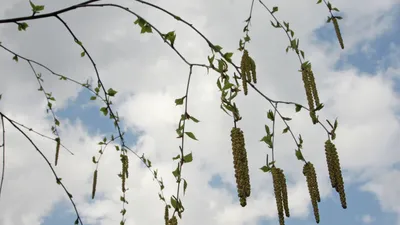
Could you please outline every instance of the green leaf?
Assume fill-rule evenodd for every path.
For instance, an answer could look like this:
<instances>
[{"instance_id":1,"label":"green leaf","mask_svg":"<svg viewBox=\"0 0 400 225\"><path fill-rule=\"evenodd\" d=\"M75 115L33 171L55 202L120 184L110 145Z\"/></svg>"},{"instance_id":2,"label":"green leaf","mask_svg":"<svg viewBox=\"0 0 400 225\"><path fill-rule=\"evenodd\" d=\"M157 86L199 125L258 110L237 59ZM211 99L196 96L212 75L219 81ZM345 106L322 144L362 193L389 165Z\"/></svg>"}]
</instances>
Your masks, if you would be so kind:
<instances>
[{"instance_id":1,"label":"green leaf","mask_svg":"<svg viewBox=\"0 0 400 225\"><path fill-rule=\"evenodd\" d=\"M283 133L287 133L288 132L290 128L288 127L286 127L283 131Z\"/></svg>"},{"instance_id":2,"label":"green leaf","mask_svg":"<svg viewBox=\"0 0 400 225\"><path fill-rule=\"evenodd\" d=\"M213 47L214 51L219 52L223 49L222 47L218 45L214 45Z\"/></svg>"},{"instance_id":3,"label":"green leaf","mask_svg":"<svg viewBox=\"0 0 400 225\"><path fill-rule=\"evenodd\" d=\"M272 14L278 11L278 7L276 6L274 6L272 12Z\"/></svg>"},{"instance_id":4,"label":"green leaf","mask_svg":"<svg viewBox=\"0 0 400 225\"><path fill-rule=\"evenodd\" d=\"M96 96L92 96L91 95L90 100L96 100Z\"/></svg>"},{"instance_id":5,"label":"green leaf","mask_svg":"<svg viewBox=\"0 0 400 225\"><path fill-rule=\"evenodd\" d=\"M177 202L174 196L171 196L171 197L170 201L173 208L176 209L177 209Z\"/></svg>"},{"instance_id":6,"label":"green leaf","mask_svg":"<svg viewBox=\"0 0 400 225\"><path fill-rule=\"evenodd\" d=\"M112 97L116 95L115 94L118 92L116 91L111 88L109 88L107 92L108 95Z\"/></svg>"},{"instance_id":7,"label":"green leaf","mask_svg":"<svg viewBox=\"0 0 400 225\"><path fill-rule=\"evenodd\" d=\"M185 132L185 134L191 138L191 139L198 140L192 132Z\"/></svg>"},{"instance_id":8,"label":"green leaf","mask_svg":"<svg viewBox=\"0 0 400 225\"><path fill-rule=\"evenodd\" d=\"M79 220L77 219L76 218L74 225L78 225L79 224Z\"/></svg>"},{"instance_id":9,"label":"green leaf","mask_svg":"<svg viewBox=\"0 0 400 225\"><path fill-rule=\"evenodd\" d=\"M184 196L188 185L186 180L184 179L183 178L184 184L183 183L184 190L183 188L184 194Z\"/></svg>"},{"instance_id":10,"label":"green leaf","mask_svg":"<svg viewBox=\"0 0 400 225\"><path fill-rule=\"evenodd\" d=\"M274 121L274 112L273 114L272 110L269 110L267 114L267 117L272 121Z\"/></svg>"},{"instance_id":11,"label":"green leaf","mask_svg":"<svg viewBox=\"0 0 400 225\"><path fill-rule=\"evenodd\" d=\"M172 32L168 32L165 36L165 39L170 41L172 47L174 44L174 40L175 42L176 35L174 31L170 31Z\"/></svg>"},{"instance_id":12,"label":"green leaf","mask_svg":"<svg viewBox=\"0 0 400 225\"><path fill-rule=\"evenodd\" d=\"M176 179L178 177L180 173L179 170L179 166L177 166L177 167L172 173Z\"/></svg>"},{"instance_id":13,"label":"green leaf","mask_svg":"<svg viewBox=\"0 0 400 225\"><path fill-rule=\"evenodd\" d=\"M85 55L85 51L81 52L81 57L84 57Z\"/></svg>"},{"instance_id":14,"label":"green leaf","mask_svg":"<svg viewBox=\"0 0 400 225\"><path fill-rule=\"evenodd\" d=\"M107 116L108 112L108 111L107 107L103 107L99 110L102 112L103 112L104 116Z\"/></svg>"},{"instance_id":15,"label":"green leaf","mask_svg":"<svg viewBox=\"0 0 400 225\"><path fill-rule=\"evenodd\" d=\"M60 124L59 120L55 118L54 121L56 126L59 126Z\"/></svg>"},{"instance_id":16,"label":"green leaf","mask_svg":"<svg viewBox=\"0 0 400 225\"><path fill-rule=\"evenodd\" d=\"M18 56L16 55L14 55L13 60L16 60L14 61L18 62Z\"/></svg>"},{"instance_id":17,"label":"green leaf","mask_svg":"<svg viewBox=\"0 0 400 225\"><path fill-rule=\"evenodd\" d=\"M24 22L22 23L18 23L18 30L21 31L23 30L24 32L28 26L28 24Z\"/></svg>"},{"instance_id":18,"label":"green leaf","mask_svg":"<svg viewBox=\"0 0 400 225\"><path fill-rule=\"evenodd\" d=\"M196 123L201 122L199 120L192 116L190 116L190 119L194 122Z\"/></svg>"},{"instance_id":19,"label":"green leaf","mask_svg":"<svg viewBox=\"0 0 400 225\"><path fill-rule=\"evenodd\" d=\"M190 153L186 155L185 154L184 158L183 158L185 163L188 163L193 161L193 158L192 153Z\"/></svg>"},{"instance_id":20,"label":"green leaf","mask_svg":"<svg viewBox=\"0 0 400 225\"><path fill-rule=\"evenodd\" d=\"M295 104L295 111L298 112L302 109L302 106L298 104Z\"/></svg>"},{"instance_id":21,"label":"green leaf","mask_svg":"<svg viewBox=\"0 0 400 225\"><path fill-rule=\"evenodd\" d=\"M269 125L265 125L265 130L268 135L272 134L270 132L270 130L268 126Z\"/></svg>"},{"instance_id":22,"label":"green leaf","mask_svg":"<svg viewBox=\"0 0 400 225\"><path fill-rule=\"evenodd\" d=\"M231 58L233 55L233 53L229 52L227 53L226 53L222 56L229 62L231 62Z\"/></svg>"},{"instance_id":23,"label":"green leaf","mask_svg":"<svg viewBox=\"0 0 400 225\"><path fill-rule=\"evenodd\" d=\"M282 117L283 120L288 121L293 120L291 118L287 117Z\"/></svg>"},{"instance_id":24,"label":"green leaf","mask_svg":"<svg viewBox=\"0 0 400 225\"><path fill-rule=\"evenodd\" d=\"M97 163L94 155L92 158L92 161L95 165Z\"/></svg>"},{"instance_id":25,"label":"green leaf","mask_svg":"<svg viewBox=\"0 0 400 225\"><path fill-rule=\"evenodd\" d=\"M178 99L175 99L175 103L177 107L177 105L182 105L184 100L186 96L183 97Z\"/></svg>"},{"instance_id":26,"label":"green leaf","mask_svg":"<svg viewBox=\"0 0 400 225\"><path fill-rule=\"evenodd\" d=\"M172 158L174 160L180 159L180 154L178 154L178 155Z\"/></svg>"},{"instance_id":27,"label":"green leaf","mask_svg":"<svg viewBox=\"0 0 400 225\"><path fill-rule=\"evenodd\" d=\"M263 172L269 172L270 171L270 167L268 166L264 166L260 168Z\"/></svg>"},{"instance_id":28,"label":"green leaf","mask_svg":"<svg viewBox=\"0 0 400 225\"><path fill-rule=\"evenodd\" d=\"M300 160L304 161L303 155L302 154L300 150L296 150L295 153L298 160Z\"/></svg>"},{"instance_id":29,"label":"green leaf","mask_svg":"<svg viewBox=\"0 0 400 225\"><path fill-rule=\"evenodd\" d=\"M323 0L318 0L317 4L320 4L322 1Z\"/></svg>"}]
</instances>

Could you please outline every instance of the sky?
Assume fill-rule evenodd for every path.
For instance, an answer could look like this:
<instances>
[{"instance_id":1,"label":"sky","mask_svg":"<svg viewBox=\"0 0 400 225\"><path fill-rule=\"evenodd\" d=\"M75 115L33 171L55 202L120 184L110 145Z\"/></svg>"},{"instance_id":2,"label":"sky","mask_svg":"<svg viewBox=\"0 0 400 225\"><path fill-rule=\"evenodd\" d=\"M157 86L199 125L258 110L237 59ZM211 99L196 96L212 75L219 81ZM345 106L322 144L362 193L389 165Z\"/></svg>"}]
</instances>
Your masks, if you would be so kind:
<instances>
[{"instance_id":1,"label":"sky","mask_svg":"<svg viewBox=\"0 0 400 225\"><path fill-rule=\"evenodd\" d=\"M312 64L321 100L326 106L319 114L320 118L340 121L335 142L341 162L348 205L346 210L341 208L338 195L330 186L323 145L326 140L326 133L320 126L312 124L307 112L295 113L294 106L279 106L281 113L293 119L289 123L296 136L301 134L304 140L303 155L315 165L322 199L320 204L321 224L363 225L368 224L400 225L400 139L400 38L400 2L396 0L367 1L361 0L332 0L331 4L340 9L343 20L339 21L346 49L341 50L331 24L325 24L329 11L326 6L310 0L301 2L265 0L268 7L278 6L277 18L289 22L307 58ZM173 102L184 95L189 68L163 41L157 34L140 34L140 28L133 23L137 17L114 8L85 8L75 10L61 15L93 57L105 86L119 91L113 100L113 108L119 113L128 146L150 159L165 183L164 195L168 197L176 192L176 184L172 172L177 165L171 158L179 154L179 143L175 131L183 108ZM232 162L230 135L233 120L220 109L220 94L216 86L218 74L194 67L189 96L189 113L199 119L200 123L187 123L187 130L193 132L200 141L186 139L185 152L193 154L193 162L184 166L183 176L188 182L187 192L182 200L186 210L178 224L248 225L276 225L278 221L271 176L259 170L265 163L265 154L270 152L266 145L258 141L265 135L264 124L271 125L266 113L271 109L270 104L251 89L247 97L240 93L236 102L243 118L238 124L244 131L249 164L252 192L246 207L242 208L237 198ZM116 132L111 121L98 110L104 105L99 101L90 101L91 93L76 84L60 80L44 69L36 66L35 71L42 73L44 88L55 96L54 111L61 124L59 128L61 141L74 155L61 148L58 165L55 169L74 198L85 225L120 224L120 181L117 175L120 171L119 153L110 146L100 162L96 198L90 199L94 165L91 158L98 155L98 142ZM27 140L6 121L6 160L4 185L0 201L0 225L72 225L76 217L68 198L54 178L46 163ZM255 1L250 32L251 42L246 46L257 65L258 82L256 86L268 97L307 105L297 57L293 52L285 53L288 42L285 33L270 26L271 16ZM81 50L64 26L55 18L26 21L29 25L26 31L18 31L16 24L0 24L0 43L16 53L44 64L56 72L82 82L96 79L96 75L87 56L81 57ZM205 1L155 0L151 2L169 10L192 24L212 42L223 47L223 52L234 52L233 61L239 65L240 53L237 49L252 2L235 0ZM16 63L9 52L0 48L0 111L14 120L51 137L52 120L46 112L46 101L28 64L21 59ZM158 198L159 187L143 164L130 153L130 174L127 184L127 225L150 225L163 223L164 205ZM286 173L291 217L286 219L286 224L306 225L315 224L301 162L294 155L295 144L289 134L277 134L275 140L275 160ZM175 31L176 35L175 46L188 61L207 64L207 56L211 54L206 42L188 27L159 11L134 1L120 0L115 2L133 10L165 33ZM0 4L0 19L32 15L29 1L3 0ZM32 133L27 132L53 165L55 143ZM81 2L76 0L61 1L35 0L36 5L45 5L44 14ZM277 131L285 128L281 122L277 122Z\"/></svg>"}]
</instances>

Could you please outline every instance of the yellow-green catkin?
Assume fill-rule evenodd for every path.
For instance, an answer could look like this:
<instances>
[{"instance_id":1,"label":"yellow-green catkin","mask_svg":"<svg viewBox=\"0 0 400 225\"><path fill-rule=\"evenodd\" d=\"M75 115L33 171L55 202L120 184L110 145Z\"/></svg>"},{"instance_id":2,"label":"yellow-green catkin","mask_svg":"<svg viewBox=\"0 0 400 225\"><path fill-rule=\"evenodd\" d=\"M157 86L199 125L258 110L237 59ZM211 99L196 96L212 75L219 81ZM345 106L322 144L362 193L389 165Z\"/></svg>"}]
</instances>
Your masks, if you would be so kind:
<instances>
[{"instance_id":1,"label":"yellow-green catkin","mask_svg":"<svg viewBox=\"0 0 400 225\"><path fill-rule=\"evenodd\" d=\"M165 225L168 225L169 219L169 209L167 204L165 207L164 217L165 223Z\"/></svg>"},{"instance_id":2,"label":"yellow-green catkin","mask_svg":"<svg viewBox=\"0 0 400 225\"><path fill-rule=\"evenodd\" d=\"M303 173L306 178L306 180L313 209L316 222L316 223L320 223L320 218L318 206L319 195L318 188L318 184L316 180L316 176L314 178L315 170L313 166L310 162L308 162L304 165L303 169Z\"/></svg>"},{"instance_id":3,"label":"yellow-green catkin","mask_svg":"<svg viewBox=\"0 0 400 225\"><path fill-rule=\"evenodd\" d=\"M249 73L248 56L249 58L248 51L244 49L241 61L241 75L243 90L245 95L249 94L248 93L248 89L247 82L248 79L250 82L251 77L249 77Z\"/></svg>"},{"instance_id":4,"label":"yellow-green catkin","mask_svg":"<svg viewBox=\"0 0 400 225\"><path fill-rule=\"evenodd\" d=\"M320 102L317 89L314 75L312 70L311 65L310 65L307 70L309 80L311 87L312 92L316 108L319 104L320 106Z\"/></svg>"},{"instance_id":5,"label":"yellow-green catkin","mask_svg":"<svg viewBox=\"0 0 400 225\"><path fill-rule=\"evenodd\" d=\"M284 212L282 194L281 181L280 176L279 169L274 166L271 168L271 172L273 180L274 191L276 202L279 220L280 225L284 225L285 224L284 217Z\"/></svg>"},{"instance_id":6,"label":"yellow-green catkin","mask_svg":"<svg viewBox=\"0 0 400 225\"><path fill-rule=\"evenodd\" d=\"M257 81L256 66L255 62L250 56L251 66L251 70L253 83L255 83L256 85Z\"/></svg>"},{"instance_id":7,"label":"yellow-green catkin","mask_svg":"<svg viewBox=\"0 0 400 225\"><path fill-rule=\"evenodd\" d=\"M128 158L126 154L121 154L120 157L121 157L122 171L121 175L122 185L122 191L125 192L126 190L125 186L126 180L127 177L128 179L128 169L129 165L128 162Z\"/></svg>"},{"instance_id":8,"label":"yellow-green catkin","mask_svg":"<svg viewBox=\"0 0 400 225\"><path fill-rule=\"evenodd\" d=\"M330 170L330 173L329 173L332 185L332 186L339 194L342 207L342 208L346 209L347 205L344 187L344 183L338 154L335 145L329 140L328 139L325 143L325 147L326 155L328 166L328 170Z\"/></svg>"},{"instance_id":9,"label":"yellow-green catkin","mask_svg":"<svg viewBox=\"0 0 400 225\"><path fill-rule=\"evenodd\" d=\"M341 33L338 22L336 17L332 17L332 20L336 34L337 38L342 49L344 49L344 44Z\"/></svg>"},{"instance_id":10,"label":"yellow-green catkin","mask_svg":"<svg viewBox=\"0 0 400 225\"><path fill-rule=\"evenodd\" d=\"M316 124L318 121L315 111L316 106L318 106L320 102L319 103L319 99L315 81L315 78L311 69L311 65L310 63L306 63L301 66L302 78L306 94L308 104L310 112L310 117L311 117L314 124Z\"/></svg>"},{"instance_id":11,"label":"yellow-green catkin","mask_svg":"<svg viewBox=\"0 0 400 225\"><path fill-rule=\"evenodd\" d=\"M97 181L97 173L98 173L96 169L94 172L93 178L92 191L92 199L94 199L96 191Z\"/></svg>"},{"instance_id":12,"label":"yellow-green catkin","mask_svg":"<svg viewBox=\"0 0 400 225\"><path fill-rule=\"evenodd\" d=\"M287 189L286 178L284 174L282 169L278 169L279 177L280 184L282 193L282 200L285 213L286 217L290 217L290 215L288 203L288 196Z\"/></svg>"},{"instance_id":13,"label":"yellow-green catkin","mask_svg":"<svg viewBox=\"0 0 400 225\"><path fill-rule=\"evenodd\" d=\"M57 166L58 162L59 155L60 145L60 138L58 137L54 140L56 140L56 146L55 161L55 166Z\"/></svg>"},{"instance_id":14,"label":"yellow-green catkin","mask_svg":"<svg viewBox=\"0 0 400 225\"><path fill-rule=\"evenodd\" d=\"M232 150L233 156L233 160L238 196L240 200L240 203L242 207L246 206L247 202L246 203L246 198L250 196L250 192L251 188L250 186L249 171L248 166L247 155L245 147L245 142L243 132L240 128L233 127L231 131Z\"/></svg>"},{"instance_id":15,"label":"yellow-green catkin","mask_svg":"<svg viewBox=\"0 0 400 225\"><path fill-rule=\"evenodd\" d=\"M168 225L178 225L178 222L176 217L174 215L169 221Z\"/></svg>"}]
</instances>

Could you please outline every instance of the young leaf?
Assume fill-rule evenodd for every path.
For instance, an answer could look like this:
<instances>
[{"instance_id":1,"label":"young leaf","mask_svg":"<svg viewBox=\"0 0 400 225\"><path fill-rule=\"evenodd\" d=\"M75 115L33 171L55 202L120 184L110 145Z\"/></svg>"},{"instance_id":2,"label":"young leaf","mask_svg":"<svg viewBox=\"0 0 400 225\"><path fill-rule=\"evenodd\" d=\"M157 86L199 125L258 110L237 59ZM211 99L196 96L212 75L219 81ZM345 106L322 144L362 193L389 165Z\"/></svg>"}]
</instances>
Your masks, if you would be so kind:
<instances>
[{"instance_id":1,"label":"young leaf","mask_svg":"<svg viewBox=\"0 0 400 225\"><path fill-rule=\"evenodd\" d=\"M108 109L106 107L102 107L100 110L102 113L103 111L104 116L107 116L108 112Z\"/></svg>"},{"instance_id":2,"label":"young leaf","mask_svg":"<svg viewBox=\"0 0 400 225\"><path fill-rule=\"evenodd\" d=\"M198 140L192 132L185 132L185 134L191 138L191 139Z\"/></svg>"},{"instance_id":3,"label":"young leaf","mask_svg":"<svg viewBox=\"0 0 400 225\"><path fill-rule=\"evenodd\" d=\"M288 127L286 127L283 131L283 133L287 133L288 132L290 128Z\"/></svg>"},{"instance_id":4,"label":"young leaf","mask_svg":"<svg viewBox=\"0 0 400 225\"><path fill-rule=\"evenodd\" d=\"M109 88L107 92L108 95L112 97L116 95L115 94L118 92L116 91L111 88Z\"/></svg>"},{"instance_id":5,"label":"young leaf","mask_svg":"<svg viewBox=\"0 0 400 225\"><path fill-rule=\"evenodd\" d=\"M264 166L260 168L263 172L269 172L270 171L270 167L266 166Z\"/></svg>"},{"instance_id":6,"label":"young leaf","mask_svg":"<svg viewBox=\"0 0 400 225\"><path fill-rule=\"evenodd\" d=\"M183 97L178 99L175 99L175 104L178 105L182 105L183 103L183 101L186 96Z\"/></svg>"},{"instance_id":7,"label":"young leaf","mask_svg":"<svg viewBox=\"0 0 400 225\"><path fill-rule=\"evenodd\" d=\"M267 117L272 121L274 121L274 114L270 109L267 114Z\"/></svg>"},{"instance_id":8,"label":"young leaf","mask_svg":"<svg viewBox=\"0 0 400 225\"><path fill-rule=\"evenodd\" d=\"M184 186L183 192L184 190L184 196L187 188L187 184L188 185L186 180L184 179L182 180L184 181L183 188Z\"/></svg>"},{"instance_id":9,"label":"young leaf","mask_svg":"<svg viewBox=\"0 0 400 225\"><path fill-rule=\"evenodd\" d=\"M185 154L184 158L183 158L185 163L187 163L192 162L193 158L192 153L190 153L186 155Z\"/></svg>"},{"instance_id":10,"label":"young leaf","mask_svg":"<svg viewBox=\"0 0 400 225\"><path fill-rule=\"evenodd\" d=\"M302 106L301 105L295 104L295 111L298 112L302 109Z\"/></svg>"}]
</instances>

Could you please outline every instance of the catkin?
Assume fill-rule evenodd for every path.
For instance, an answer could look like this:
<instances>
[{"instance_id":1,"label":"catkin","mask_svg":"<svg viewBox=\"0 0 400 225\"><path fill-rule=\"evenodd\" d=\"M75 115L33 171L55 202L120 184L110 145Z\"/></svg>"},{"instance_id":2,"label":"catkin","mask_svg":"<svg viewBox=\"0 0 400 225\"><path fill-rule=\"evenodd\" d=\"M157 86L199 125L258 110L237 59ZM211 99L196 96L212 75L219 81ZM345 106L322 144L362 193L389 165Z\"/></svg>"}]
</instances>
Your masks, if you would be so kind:
<instances>
[{"instance_id":1,"label":"catkin","mask_svg":"<svg viewBox=\"0 0 400 225\"><path fill-rule=\"evenodd\" d=\"M247 82L250 82L257 83L256 70L256 66L255 62L249 55L248 51L244 49L241 61L241 73L242 83L244 91L244 94L247 95L248 91Z\"/></svg>"},{"instance_id":2,"label":"catkin","mask_svg":"<svg viewBox=\"0 0 400 225\"><path fill-rule=\"evenodd\" d=\"M165 225L168 225L169 217L169 209L167 204L165 207L164 217L165 223Z\"/></svg>"},{"instance_id":3,"label":"catkin","mask_svg":"<svg viewBox=\"0 0 400 225\"><path fill-rule=\"evenodd\" d=\"M331 172L330 173L330 177L333 189L334 188L339 193L341 204L344 209L348 208L347 207L345 192L344 187L344 183L341 170L340 163L336 147L335 146L329 139L325 143L325 148L328 166L328 170L333 171Z\"/></svg>"},{"instance_id":4,"label":"catkin","mask_svg":"<svg viewBox=\"0 0 400 225\"><path fill-rule=\"evenodd\" d=\"M302 78L306 94L307 98L308 106L309 104L309 109L310 111L314 111L314 103L313 98L312 91L309 78L307 69L305 65L302 65Z\"/></svg>"},{"instance_id":5,"label":"catkin","mask_svg":"<svg viewBox=\"0 0 400 225\"><path fill-rule=\"evenodd\" d=\"M318 206L318 200L320 199L318 190L318 186L315 175L315 170L313 166L310 162L308 162L304 165L303 169L303 173L306 178L306 180L313 209L316 222L317 223L321 222L320 221L319 211Z\"/></svg>"},{"instance_id":6,"label":"catkin","mask_svg":"<svg viewBox=\"0 0 400 225\"><path fill-rule=\"evenodd\" d=\"M250 184L248 164L247 157L243 132L240 128L233 127L231 131L232 150L233 156L233 160L238 196L240 199L240 203L242 207L246 206L246 198L250 196L250 191L251 189Z\"/></svg>"},{"instance_id":7,"label":"catkin","mask_svg":"<svg viewBox=\"0 0 400 225\"><path fill-rule=\"evenodd\" d=\"M280 225L284 225L285 224L284 219L284 214L282 194L281 181L279 171L279 169L274 166L271 168L271 172L273 180L274 191L276 202L279 220Z\"/></svg>"},{"instance_id":8,"label":"catkin","mask_svg":"<svg viewBox=\"0 0 400 225\"><path fill-rule=\"evenodd\" d=\"M122 167L122 172L121 176L122 184L122 191L125 192L126 190L125 186L126 180L127 177L128 179L128 159L127 155L123 154L121 154L120 157L121 157Z\"/></svg>"},{"instance_id":9,"label":"catkin","mask_svg":"<svg viewBox=\"0 0 400 225\"><path fill-rule=\"evenodd\" d=\"M285 213L286 217L290 217L290 215L288 203L288 196L287 189L286 178L284 174L282 169L278 169L280 185L281 187L282 200Z\"/></svg>"},{"instance_id":10,"label":"catkin","mask_svg":"<svg viewBox=\"0 0 400 225\"><path fill-rule=\"evenodd\" d=\"M312 92L316 108L319 104L320 106L320 102L317 89L315 81L315 78L313 72L311 68L311 64L310 66L307 70L309 80L311 87Z\"/></svg>"},{"instance_id":11,"label":"catkin","mask_svg":"<svg viewBox=\"0 0 400 225\"><path fill-rule=\"evenodd\" d=\"M176 217L174 215L169 221L169 225L178 225L178 222Z\"/></svg>"},{"instance_id":12,"label":"catkin","mask_svg":"<svg viewBox=\"0 0 400 225\"><path fill-rule=\"evenodd\" d=\"M55 161L55 166L57 166L58 162L59 155L60 145L60 138L57 137L55 140L56 140L56 146Z\"/></svg>"},{"instance_id":13,"label":"catkin","mask_svg":"<svg viewBox=\"0 0 400 225\"><path fill-rule=\"evenodd\" d=\"M97 182L97 169L96 171L95 169L93 178L92 191L92 199L94 199L96 190Z\"/></svg>"},{"instance_id":14,"label":"catkin","mask_svg":"<svg viewBox=\"0 0 400 225\"><path fill-rule=\"evenodd\" d=\"M332 19L332 20L334 27L337 38L342 49L344 49L344 45L341 33L337 19L337 18L333 16Z\"/></svg>"}]
</instances>

